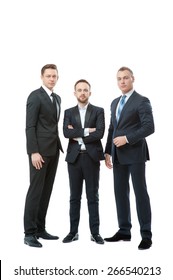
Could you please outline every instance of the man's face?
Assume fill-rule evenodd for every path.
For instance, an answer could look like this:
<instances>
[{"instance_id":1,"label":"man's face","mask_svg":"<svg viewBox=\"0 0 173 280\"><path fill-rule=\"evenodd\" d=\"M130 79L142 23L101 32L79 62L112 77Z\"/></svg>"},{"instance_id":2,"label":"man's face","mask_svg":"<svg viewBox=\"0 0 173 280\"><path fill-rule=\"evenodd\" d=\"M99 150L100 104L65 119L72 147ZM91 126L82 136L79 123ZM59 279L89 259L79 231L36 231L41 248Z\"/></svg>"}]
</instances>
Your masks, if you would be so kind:
<instances>
[{"instance_id":1,"label":"man's face","mask_svg":"<svg viewBox=\"0 0 173 280\"><path fill-rule=\"evenodd\" d=\"M76 97L79 103L86 104L88 103L89 97L91 95L90 88L88 84L84 82L81 82L77 84L76 87L74 94Z\"/></svg>"},{"instance_id":2,"label":"man's face","mask_svg":"<svg viewBox=\"0 0 173 280\"><path fill-rule=\"evenodd\" d=\"M42 81L43 81L43 85L45 85L48 89L53 90L54 86L55 86L58 79L59 78L58 75L57 71L54 69L46 69L44 73L41 77Z\"/></svg>"},{"instance_id":3,"label":"man's face","mask_svg":"<svg viewBox=\"0 0 173 280\"><path fill-rule=\"evenodd\" d=\"M132 89L133 89L134 76L127 70L123 71L119 71L117 74L117 82L119 89L123 92L121 93L126 93L130 91Z\"/></svg>"}]
</instances>

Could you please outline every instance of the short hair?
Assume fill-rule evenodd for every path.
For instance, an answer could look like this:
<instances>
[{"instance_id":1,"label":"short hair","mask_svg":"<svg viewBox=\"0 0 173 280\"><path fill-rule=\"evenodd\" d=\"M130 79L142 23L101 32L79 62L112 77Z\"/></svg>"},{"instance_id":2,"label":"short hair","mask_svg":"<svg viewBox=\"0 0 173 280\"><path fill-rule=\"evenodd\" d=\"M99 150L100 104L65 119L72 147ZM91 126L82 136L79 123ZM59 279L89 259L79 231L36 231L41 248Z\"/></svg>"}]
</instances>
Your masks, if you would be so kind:
<instances>
[{"instance_id":1,"label":"short hair","mask_svg":"<svg viewBox=\"0 0 173 280\"><path fill-rule=\"evenodd\" d=\"M75 83L74 88L76 91L76 87L78 83L84 83L88 84L89 88L91 88L91 87L90 83L86 80L85 79L81 79L79 80Z\"/></svg>"},{"instance_id":2,"label":"short hair","mask_svg":"<svg viewBox=\"0 0 173 280\"><path fill-rule=\"evenodd\" d=\"M133 71L129 68L125 66L121 67L117 72L118 73L120 71L126 71L126 70L130 72L131 74L132 75L133 75Z\"/></svg>"},{"instance_id":3,"label":"short hair","mask_svg":"<svg viewBox=\"0 0 173 280\"><path fill-rule=\"evenodd\" d=\"M46 69L53 69L57 71L58 74L58 70L56 65L54 64L47 64L43 66L41 70L41 75L43 75Z\"/></svg>"}]
</instances>

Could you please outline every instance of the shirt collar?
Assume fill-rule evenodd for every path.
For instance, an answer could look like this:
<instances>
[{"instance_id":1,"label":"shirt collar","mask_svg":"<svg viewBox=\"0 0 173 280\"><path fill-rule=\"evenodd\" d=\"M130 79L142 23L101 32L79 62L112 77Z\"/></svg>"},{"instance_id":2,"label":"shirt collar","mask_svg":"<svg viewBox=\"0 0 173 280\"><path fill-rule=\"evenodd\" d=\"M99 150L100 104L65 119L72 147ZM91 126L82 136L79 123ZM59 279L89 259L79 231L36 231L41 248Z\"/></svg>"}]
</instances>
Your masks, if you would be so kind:
<instances>
[{"instance_id":1,"label":"shirt collar","mask_svg":"<svg viewBox=\"0 0 173 280\"><path fill-rule=\"evenodd\" d=\"M49 96L50 97L52 93L53 92L44 85L42 85L43 88Z\"/></svg>"},{"instance_id":2,"label":"shirt collar","mask_svg":"<svg viewBox=\"0 0 173 280\"><path fill-rule=\"evenodd\" d=\"M134 91L134 89L133 89L128 92L122 95L123 97L125 95L129 98L132 94Z\"/></svg>"},{"instance_id":3,"label":"shirt collar","mask_svg":"<svg viewBox=\"0 0 173 280\"><path fill-rule=\"evenodd\" d=\"M80 110L86 110L88 106L89 103L87 104L83 107L82 107L78 104L79 111Z\"/></svg>"}]
</instances>

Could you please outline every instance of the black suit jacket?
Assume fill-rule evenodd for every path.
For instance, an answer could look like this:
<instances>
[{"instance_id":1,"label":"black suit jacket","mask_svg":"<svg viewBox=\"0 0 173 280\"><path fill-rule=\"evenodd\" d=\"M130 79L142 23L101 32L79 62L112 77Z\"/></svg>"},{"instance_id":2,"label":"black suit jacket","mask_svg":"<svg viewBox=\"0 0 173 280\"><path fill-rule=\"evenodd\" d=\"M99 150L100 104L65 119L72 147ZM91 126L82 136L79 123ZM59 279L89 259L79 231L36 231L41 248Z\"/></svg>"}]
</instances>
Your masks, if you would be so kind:
<instances>
[{"instance_id":1,"label":"black suit jacket","mask_svg":"<svg viewBox=\"0 0 173 280\"><path fill-rule=\"evenodd\" d=\"M77 141L72 139L75 138L82 137L87 151L89 155L93 160L97 162L104 159L104 155L101 140L103 138L105 127L105 121L104 112L103 108L97 107L93 105L89 104L87 108L84 127L87 128L96 128L96 131L89 134L88 136L84 137L84 128L82 128L79 111L78 106L65 110L64 117L63 130L65 138L69 138L69 141L67 150L66 161L70 163L74 163L80 151L80 146ZM74 129L68 129L68 125L72 125Z\"/></svg>"},{"instance_id":2,"label":"black suit jacket","mask_svg":"<svg viewBox=\"0 0 173 280\"><path fill-rule=\"evenodd\" d=\"M32 92L29 96L27 100L26 121L26 129L27 149L27 153L30 154L38 152L43 156L51 156L55 155L59 148L63 152L62 146L59 137L58 132L58 128L57 124L59 120L61 107L61 100L60 96L56 95L56 100L58 104L59 109L59 113L56 120L53 110L53 104L51 100L45 90L41 86L40 88Z\"/></svg>"},{"instance_id":3,"label":"black suit jacket","mask_svg":"<svg viewBox=\"0 0 173 280\"><path fill-rule=\"evenodd\" d=\"M111 107L111 117L106 146L105 153L112 155L112 161L114 162L116 156L120 164L131 164L139 162L144 162L149 159L149 153L147 143L145 138L154 132L154 123L151 105L149 99L141 95L134 91L133 93L127 101L122 110L118 124L116 122L116 108L119 101L120 97L113 100ZM113 138L119 136L125 136L127 137L128 143L118 148L113 144Z\"/></svg>"}]
</instances>

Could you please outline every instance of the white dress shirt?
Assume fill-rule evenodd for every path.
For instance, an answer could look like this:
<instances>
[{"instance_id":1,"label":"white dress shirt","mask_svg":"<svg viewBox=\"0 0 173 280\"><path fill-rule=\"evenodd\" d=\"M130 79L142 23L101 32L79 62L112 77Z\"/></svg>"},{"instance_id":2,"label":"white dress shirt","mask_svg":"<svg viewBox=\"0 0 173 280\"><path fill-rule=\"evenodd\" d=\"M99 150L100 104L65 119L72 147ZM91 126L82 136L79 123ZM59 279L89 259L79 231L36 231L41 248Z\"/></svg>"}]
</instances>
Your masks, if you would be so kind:
<instances>
[{"instance_id":1,"label":"white dress shirt","mask_svg":"<svg viewBox=\"0 0 173 280\"><path fill-rule=\"evenodd\" d=\"M80 117L82 126L82 128L84 128L85 118L86 112L88 105L88 103L86 106L82 107L78 106L79 110ZM77 139L80 146L81 144L81 150L86 150L86 148L82 138L80 137L78 138ZM89 128L85 128L84 131L84 137L88 136L89 134Z\"/></svg>"}]
</instances>

